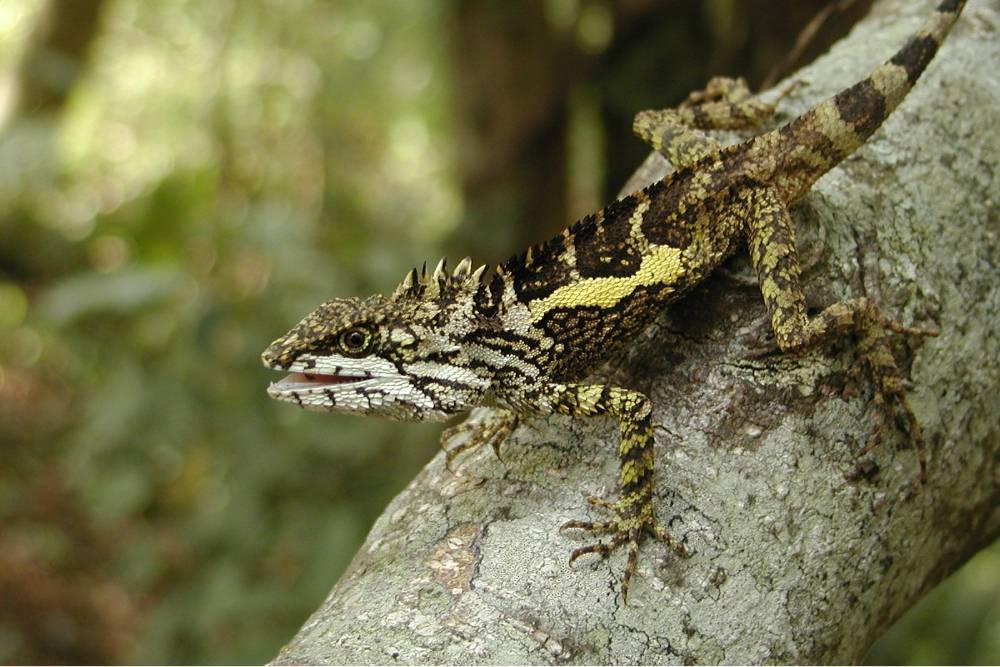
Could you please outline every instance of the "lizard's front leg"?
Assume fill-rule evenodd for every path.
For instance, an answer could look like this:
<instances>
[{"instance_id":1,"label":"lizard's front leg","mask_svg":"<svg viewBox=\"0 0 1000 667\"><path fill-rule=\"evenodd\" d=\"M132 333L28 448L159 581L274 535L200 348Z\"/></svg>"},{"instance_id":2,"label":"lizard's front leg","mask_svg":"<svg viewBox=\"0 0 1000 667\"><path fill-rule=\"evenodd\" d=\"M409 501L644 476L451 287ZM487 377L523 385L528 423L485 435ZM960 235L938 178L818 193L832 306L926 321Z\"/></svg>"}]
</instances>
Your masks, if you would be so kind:
<instances>
[{"instance_id":1,"label":"lizard's front leg","mask_svg":"<svg viewBox=\"0 0 1000 667\"><path fill-rule=\"evenodd\" d=\"M665 542L679 555L689 555L688 549L656 520L653 507L654 443L649 399L641 393L617 387L602 385L550 384L543 389L541 404L552 412L577 417L608 415L616 419L620 428L619 451L618 499L611 501L589 496L588 502L611 513L611 518L600 522L576 520L565 523L560 529L582 529L598 535L609 535L611 540L577 548L571 553L570 564L583 554L596 553L606 556L622 546L627 547L628 557L622 581L622 601L627 601L630 580L636 568L640 542L647 533Z\"/></svg>"}]
</instances>

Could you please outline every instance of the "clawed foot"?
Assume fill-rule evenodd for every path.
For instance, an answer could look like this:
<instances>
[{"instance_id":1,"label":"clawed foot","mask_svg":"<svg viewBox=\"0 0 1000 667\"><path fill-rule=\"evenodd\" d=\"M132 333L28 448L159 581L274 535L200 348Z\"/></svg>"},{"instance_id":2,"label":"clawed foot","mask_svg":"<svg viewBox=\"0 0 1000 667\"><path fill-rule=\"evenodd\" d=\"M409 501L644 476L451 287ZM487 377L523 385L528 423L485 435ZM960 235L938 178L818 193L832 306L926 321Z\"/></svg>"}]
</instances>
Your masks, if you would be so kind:
<instances>
[{"instance_id":1,"label":"clawed foot","mask_svg":"<svg viewBox=\"0 0 1000 667\"><path fill-rule=\"evenodd\" d=\"M869 377L872 384L873 424L870 436L861 454L865 454L881 444L891 427L890 423L895 422L908 433L913 443L919 462L918 484L926 481L927 455L922 430L905 395L904 386L904 377L897 365L888 343L888 332L913 336L927 337L939 335L936 331L904 326L879 314L879 321L869 328L859 341L857 351L857 361L852 365L851 374L856 382Z\"/></svg>"},{"instance_id":2,"label":"clawed foot","mask_svg":"<svg viewBox=\"0 0 1000 667\"><path fill-rule=\"evenodd\" d=\"M476 422L467 421L444 430L440 438L440 446L445 452L445 465L450 472L454 472L452 465L453 460L464 452L486 444L490 445L498 459L502 460L500 453L500 447L505 438L513 431L517 424L519 418L513 413L506 410L497 410L483 420ZM446 446L454 437L465 433L471 433L466 441L450 449Z\"/></svg>"},{"instance_id":3,"label":"clawed foot","mask_svg":"<svg viewBox=\"0 0 1000 667\"><path fill-rule=\"evenodd\" d=\"M609 542L599 542L578 548L572 551L569 561L571 565L577 558L586 554L597 553L605 558L621 546L628 545L628 558L622 581L622 600L627 603L630 580L636 568L640 542L645 532L666 543L676 554L686 557L691 555L687 547L667 531L654 517L651 503L637 509L635 505L612 502L589 495L586 500L592 505L611 512L614 518L605 522L578 521L574 520L561 525L560 530L573 529L585 530L597 535L612 535Z\"/></svg>"},{"instance_id":4,"label":"clawed foot","mask_svg":"<svg viewBox=\"0 0 1000 667\"><path fill-rule=\"evenodd\" d=\"M850 325L858 334L858 341L850 373L853 381L859 385L869 380L872 386L873 424L869 438L859 455L863 456L881 444L895 422L911 437L918 458L919 470L917 481L921 483L926 480L927 456L922 430L906 398L904 376L896 362L889 344L891 333L922 337L937 336L937 331L905 326L887 317L873 304L866 299L837 304L824 311L815 321L825 318L829 324L824 335L805 342L800 340L790 345L773 336L747 340L748 358L759 358L777 353L808 349L827 342L836 336L843 335L846 324L837 322L851 317Z\"/></svg>"},{"instance_id":5,"label":"clawed foot","mask_svg":"<svg viewBox=\"0 0 1000 667\"><path fill-rule=\"evenodd\" d=\"M678 110L691 113L690 123L695 127L706 129L748 130L762 125L774 112L774 104L764 102L754 97L744 79L717 76L709 80L704 90L693 92L678 106Z\"/></svg>"},{"instance_id":6,"label":"clawed foot","mask_svg":"<svg viewBox=\"0 0 1000 667\"><path fill-rule=\"evenodd\" d=\"M752 94L745 79L722 76L714 76L706 84L704 89L691 92L685 100L681 103L680 107L690 107L713 102L727 102L733 104L737 104L750 98Z\"/></svg>"}]
</instances>

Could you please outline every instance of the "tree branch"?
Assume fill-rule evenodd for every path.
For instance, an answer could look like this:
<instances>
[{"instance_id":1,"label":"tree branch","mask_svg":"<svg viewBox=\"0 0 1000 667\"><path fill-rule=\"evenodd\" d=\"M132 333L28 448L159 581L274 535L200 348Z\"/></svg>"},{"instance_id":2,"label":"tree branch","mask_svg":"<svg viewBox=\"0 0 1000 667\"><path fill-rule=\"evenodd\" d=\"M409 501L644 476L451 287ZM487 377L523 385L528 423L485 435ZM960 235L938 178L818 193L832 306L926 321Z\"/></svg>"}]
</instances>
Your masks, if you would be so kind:
<instances>
[{"instance_id":1,"label":"tree branch","mask_svg":"<svg viewBox=\"0 0 1000 667\"><path fill-rule=\"evenodd\" d=\"M769 330L761 299L742 259L662 316L626 359L604 373L653 397L658 448L656 511L696 553L679 561L652 540L643 547L627 607L618 594L625 554L566 565L570 549L583 543L556 530L564 521L587 515L581 494L615 490L617 429L609 421L530 420L503 446L503 464L486 448L466 459L458 477L444 470L440 455L392 502L327 600L279 655L275 663L661 663L856 662L882 632L923 594L1000 532L1000 414L995 405L1000 383L1000 256L996 194L1000 189L1000 81L993 70L1000 61L999 0L972 0L948 41L902 107L858 154L822 179L793 213L799 225L807 292L817 305L868 293L903 322L940 328L941 336L897 350L911 370L910 401L925 430L931 455L927 484L912 486L918 460L900 433L870 454L859 453L870 427L869 385L848 380L853 348L846 344L828 353L751 359L748 346ZM832 52L794 77L805 82L781 104L782 121L852 83L889 56L922 21L931 3L886 0ZM652 157L643 173L647 180L663 173L662 161Z\"/></svg>"}]
</instances>

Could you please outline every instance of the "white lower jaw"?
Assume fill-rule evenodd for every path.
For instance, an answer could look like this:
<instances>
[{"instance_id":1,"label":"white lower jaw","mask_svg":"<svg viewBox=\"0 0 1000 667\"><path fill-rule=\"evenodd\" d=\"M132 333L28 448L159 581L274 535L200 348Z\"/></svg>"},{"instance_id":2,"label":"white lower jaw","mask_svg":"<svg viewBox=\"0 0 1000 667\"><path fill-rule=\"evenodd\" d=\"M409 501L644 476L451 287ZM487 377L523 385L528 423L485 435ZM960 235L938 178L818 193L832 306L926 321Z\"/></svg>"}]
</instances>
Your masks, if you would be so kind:
<instances>
[{"instance_id":1,"label":"white lower jaw","mask_svg":"<svg viewBox=\"0 0 1000 667\"><path fill-rule=\"evenodd\" d=\"M273 399L294 404L307 411L375 415L399 421L442 421L454 416L455 412L446 412L435 407L427 396L413 392L402 392L405 387L396 386L396 394L405 395L405 400L397 400L391 391L368 398L362 388L379 384L378 377L349 383L321 384L279 381L271 383L266 393Z\"/></svg>"},{"instance_id":2,"label":"white lower jaw","mask_svg":"<svg viewBox=\"0 0 1000 667\"><path fill-rule=\"evenodd\" d=\"M313 382L295 382L284 379L279 381L270 383L267 392L270 397L281 400L296 401L296 396L300 397L313 394L324 395L328 392L341 390L346 387L359 388L372 384L375 379L371 378L349 382L343 382L324 384Z\"/></svg>"}]
</instances>

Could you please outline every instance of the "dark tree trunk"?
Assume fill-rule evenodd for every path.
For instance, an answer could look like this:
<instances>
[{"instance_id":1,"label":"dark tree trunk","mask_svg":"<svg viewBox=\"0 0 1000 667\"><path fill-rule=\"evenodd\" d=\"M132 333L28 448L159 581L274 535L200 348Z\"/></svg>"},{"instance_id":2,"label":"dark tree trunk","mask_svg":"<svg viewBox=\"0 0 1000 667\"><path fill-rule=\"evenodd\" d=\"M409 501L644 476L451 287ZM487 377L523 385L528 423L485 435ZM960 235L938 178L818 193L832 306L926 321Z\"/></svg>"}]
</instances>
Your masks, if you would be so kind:
<instances>
[{"instance_id":1,"label":"dark tree trunk","mask_svg":"<svg viewBox=\"0 0 1000 667\"><path fill-rule=\"evenodd\" d=\"M85 66L90 48L98 33L104 0L50 0L40 24L22 61L19 82L20 87L18 114L23 115L54 115L61 109Z\"/></svg>"},{"instance_id":2,"label":"dark tree trunk","mask_svg":"<svg viewBox=\"0 0 1000 667\"><path fill-rule=\"evenodd\" d=\"M455 3L450 25L453 51L458 162L464 196L468 207L454 243L493 264L505 258L510 248L536 241L564 222L567 216L565 169L566 127L570 86L579 56L573 49L569 35L552 27L544 15L545 3L525 0L498 3L487 0L473 0Z\"/></svg>"}]
</instances>

